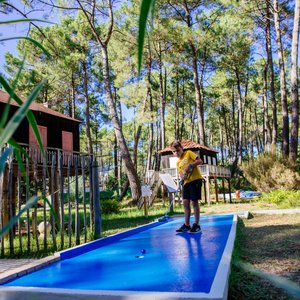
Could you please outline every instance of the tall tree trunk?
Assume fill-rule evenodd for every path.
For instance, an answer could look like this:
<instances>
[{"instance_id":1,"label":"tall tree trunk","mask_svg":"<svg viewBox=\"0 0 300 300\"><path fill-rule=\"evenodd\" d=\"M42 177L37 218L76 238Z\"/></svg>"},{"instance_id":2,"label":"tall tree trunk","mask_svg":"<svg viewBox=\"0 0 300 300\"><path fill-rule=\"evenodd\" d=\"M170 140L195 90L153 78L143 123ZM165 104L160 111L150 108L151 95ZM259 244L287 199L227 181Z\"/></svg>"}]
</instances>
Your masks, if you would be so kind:
<instances>
[{"instance_id":1,"label":"tall tree trunk","mask_svg":"<svg viewBox=\"0 0 300 300\"><path fill-rule=\"evenodd\" d=\"M266 62L264 69L263 76L263 133L264 149L268 151L270 151L271 135L271 130L269 121L268 110L268 106L267 87L267 71L268 67Z\"/></svg>"},{"instance_id":2,"label":"tall tree trunk","mask_svg":"<svg viewBox=\"0 0 300 300\"><path fill-rule=\"evenodd\" d=\"M185 127L184 126L185 109L185 82L183 82L182 89L182 102L181 119L182 121L181 122L180 133L179 140L182 140L184 132ZM191 125L192 129L194 125L194 124L193 122Z\"/></svg>"},{"instance_id":3,"label":"tall tree trunk","mask_svg":"<svg viewBox=\"0 0 300 300\"><path fill-rule=\"evenodd\" d=\"M152 59L151 55L150 46L149 47L149 60L147 66L147 82L148 86L147 91L147 97L149 100L149 109L152 116L153 108L152 90L151 87L151 77L152 63ZM152 170L152 157L153 149L154 127L153 120L151 120L149 127L149 137L147 155L147 160L146 171L149 171L151 168Z\"/></svg>"},{"instance_id":4,"label":"tall tree trunk","mask_svg":"<svg viewBox=\"0 0 300 300\"><path fill-rule=\"evenodd\" d=\"M93 155L93 151L91 135L90 118L90 101L88 87L88 80L87 67L86 62L83 62L82 64L83 70L84 90L84 95L86 104L86 108L85 112L86 116L86 126L87 144L88 155Z\"/></svg>"},{"instance_id":5,"label":"tall tree trunk","mask_svg":"<svg viewBox=\"0 0 300 300\"><path fill-rule=\"evenodd\" d=\"M198 120L198 126L199 136L197 141L201 144L206 145L204 129L203 113L202 109L201 100L201 93L199 81L198 66L198 59L197 50L195 45L193 41L189 41L189 46L191 50L192 67L193 71L193 78L195 93L195 101ZM192 21L191 16L190 9L188 5L188 1L183 1L183 5L185 12L185 20L187 24L188 28L192 29Z\"/></svg>"},{"instance_id":6,"label":"tall tree trunk","mask_svg":"<svg viewBox=\"0 0 300 300\"><path fill-rule=\"evenodd\" d=\"M161 45L159 41L158 58L159 56L159 74L160 94L160 119L161 127L160 125L161 134L160 145L161 149L164 149L165 147L165 113L166 101L164 87L163 71L162 54Z\"/></svg>"},{"instance_id":7,"label":"tall tree trunk","mask_svg":"<svg viewBox=\"0 0 300 300\"><path fill-rule=\"evenodd\" d=\"M267 0L266 3L267 4L266 9L266 47L268 62L269 71L270 83L270 90L272 109L272 144L271 151L274 152L276 151L277 135L277 108L275 94L275 84L274 75L273 58L272 54L271 35L271 26L270 21L271 17L270 6L270 0Z\"/></svg>"},{"instance_id":8,"label":"tall tree trunk","mask_svg":"<svg viewBox=\"0 0 300 300\"><path fill-rule=\"evenodd\" d=\"M72 70L72 79L71 94L71 117L74 118L75 118L75 84L74 73Z\"/></svg>"},{"instance_id":9,"label":"tall tree trunk","mask_svg":"<svg viewBox=\"0 0 300 300\"><path fill-rule=\"evenodd\" d=\"M111 82L109 68L109 59L107 50L109 41L113 32L114 20L111 0L107 0L107 5L103 8L106 9L108 21L107 26L107 31L101 39L99 33L98 26L95 22L96 0L91 0L90 6L87 6L92 10L88 12L85 8L85 3L81 0L76 0L86 18L87 21L96 40L101 48L102 61L103 75L103 80L105 89L106 99L108 105L110 117L112 122L120 151L125 165L128 178L131 187L133 203L137 203L137 202L141 196L141 188L140 181L137 174L135 167L133 163L123 134L121 124L117 114L116 108L114 104L111 88Z\"/></svg>"},{"instance_id":10,"label":"tall tree trunk","mask_svg":"<svg viewBox=\"0 0 300 300\"><path fill-rule=\"evenodd\" d=\"M117 113L114 103L112 94L111 89L111 84L109 74L109 69L108 58L107 47L103 46L101 50L102 55L103 71L105 89L106 97L109 109L110 118L111 118L118 144L124 163L126 167L127 174L131 189L132 193L133 203L137 203L141 195L141 188L139 179L134 165L130 156L130 154L123 134L122 129Z\"/></svg>"},{"instance_id":11,"label":"tall tree trunk","mask_svg":"<svg viewBox=\"0 0 300 300\"><path fill-rule=\"evenodd\" d=\"M221 160L223 166L224 164L224 139L222 127L223 127L222 124L221 119L221 115L218 115L219 127L219 136L220 144L220 148Z\"/></svg>"},{"instance_id":12,"label":"tall tree trunk","mask_svg":"<svg viewBox=\"0 0 300 300\"><path fill-rule=\"evenodd\" d=\"M289 127L288 112L287 95L286 88L285 69L283 51L282 45L281 34L279 14L278 0L273 0L274 12L274 20L276 32L276 37L278 56L280 71L280 86L281 98L282 120L282 136L283 140L282 145L282 152L283 156L288 157L289 153Z\"/></svg>"},{"instance_id":13,"label":"tall tree trunk","mask_svg":"<svg viewBox=\"0 0 300 300\"><path fill-rule=\"evenodd\" d=\"M256 141L257 149L258 153L261 153L262 151L263 146L262 145L260 134L260 130L258 118L257 109L257 102L255 105L254 113L256 128Z\"/></svg>"},{"instance_id":14,"label":"tall tree trunk","mask_svg":"<svg viewBox=\"0 0 300 300\"><path fill-rule=\"evenodd\" d=\"M175 139L178 140L179 140L179 85L178 72L178 68L176 71L176 94L174 98L175 104L174 120L175 126L174 131Z\"/></svg>"},{"instance_id":15,"label":"tall tree trunk","mask_svg":"<svg viewBox=\"0 0 300 300\"><path fill-rule=\"evenodd\" d=\"M232 107L232 123L230 127L232 128L233 134L230 134L233 136L232 147L232 155L233 161L237 162L238 154L238 131L237 129L238 125L236 122L236 116L235 118L236 113L234 112L236 112L234 91L234 87L232 87L232 97L231 101Z\"/></svg>"},{"instance_id":16,"label":"tall tree trunk","mask_svg":"<svg viewBox=\"0 0 300 300\"><path fill-rule=\"evenodd\" d=\"M238 99L238 147L237 145L238 151L238 161L241 166L242 163L242 159L243 141L243 107L241 89L241 84L240 80L239 71L235 69L235 73L237 81L237 87L239 96Z\"/></svg>"},{"instance_id":17,"label":"tall tree trunk","mask_svg":"<svg viewBox=\"0 0 300 300\"><path fill-rule=\"evenodd\" d=\"M292 115L291 122L292 120L291 129L291 137L289 158L292 163L296 163L297 159L298 151L299 125L299 115L298 80L298 53L299 31L300 3L300 0L296 0L295 5L294 22L292 44L292 54L291 77L291 99Z\"/></svg>"},{"instance_id":18,"label":"tall tree trunk","mask_svg":"<svg viewBox=\"0 0 300 300\"><path fill-rule=\"evenodd\" d=\"M197 51L193 43L191 41L190 43L190 47L192 51L192 59L193 77L195 93L195 98L196 108L198 120L198 124L199 138L198 142L203 145L206 145L204 129L203 123L204 124L203 118L203 114L201 102L201 95L198 72Z\"/></svg>"}]
</instances>

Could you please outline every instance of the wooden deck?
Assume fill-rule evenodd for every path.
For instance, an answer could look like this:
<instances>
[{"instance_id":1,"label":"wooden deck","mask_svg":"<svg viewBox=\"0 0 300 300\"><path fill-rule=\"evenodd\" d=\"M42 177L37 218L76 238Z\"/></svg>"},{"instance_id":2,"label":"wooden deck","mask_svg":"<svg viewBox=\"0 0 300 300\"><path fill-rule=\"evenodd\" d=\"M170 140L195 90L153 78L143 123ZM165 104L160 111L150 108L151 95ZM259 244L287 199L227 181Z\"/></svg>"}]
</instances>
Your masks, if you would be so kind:
<instances>
[{"instance_id":1,"label":"wooden deck","mask_svg":"<svg viewBox=\"0 0 300 300\"><path fill-rule=\"evenodd\" d=\"M218 202L217 178L222 179L222 186L223 192L224 190L224 179L228 180L229 192L231 188L230 183L231 173L229 168L213 165L204 164L198 166L201 174L205 181L204 187L205 201L210 205L210 195L211 195L210 191L210 187L211 179L214 183L215 189L215 193L216 201ZM162 182L158 180L159 176L159 173L170 174L173 180L178 184L179 180L179 176L176 168L165 168L159 172L152 170L148 171L145 177L145 183L150 186L153 192L152 194L151 203L155 197L155 194L158 190L157 184L161 186ZM224 192L223 198L226 202ZM230 201L231 203L231 196Z\"/></svg>"},{"instance_id":2,"label":"wooden deck","mask_svg":"<svg viewBox=\"0 0 300 300\"><path fill-rule=\"evenodd\" d=\"M206 179L207 178L215 178L213 177L220 178L231 178L231 173L229 168L219 166L204 164L203 165L199 165L198 167L200 170L201 175ZM169 168L161 170L163 173L167 173L171 175L173 179L177 180L179 176L178 177L177 169L175 168Z\"/></svg>"}]
</instances>

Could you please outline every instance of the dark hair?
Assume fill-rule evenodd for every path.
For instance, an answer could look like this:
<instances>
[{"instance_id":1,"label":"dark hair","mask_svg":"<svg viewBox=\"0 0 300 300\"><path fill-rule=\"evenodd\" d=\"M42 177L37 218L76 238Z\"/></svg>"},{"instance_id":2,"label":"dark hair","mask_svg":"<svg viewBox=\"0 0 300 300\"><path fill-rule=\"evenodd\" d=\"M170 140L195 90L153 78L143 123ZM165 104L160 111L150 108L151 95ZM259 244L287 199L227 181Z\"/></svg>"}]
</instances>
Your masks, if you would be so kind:
<instances>
[{"instance_id":1,"label":"dark hair","mask_svg":"<svg viewBox=\"0 0 300 300\"><path fill-rule=\"evenodd\" d=\"M174 140L176 141L172 142L171 147L177 149L181 148L182 150L183 148L183 147L181 143L179 142L181 141Z\"/></svg>"}]
</instances>

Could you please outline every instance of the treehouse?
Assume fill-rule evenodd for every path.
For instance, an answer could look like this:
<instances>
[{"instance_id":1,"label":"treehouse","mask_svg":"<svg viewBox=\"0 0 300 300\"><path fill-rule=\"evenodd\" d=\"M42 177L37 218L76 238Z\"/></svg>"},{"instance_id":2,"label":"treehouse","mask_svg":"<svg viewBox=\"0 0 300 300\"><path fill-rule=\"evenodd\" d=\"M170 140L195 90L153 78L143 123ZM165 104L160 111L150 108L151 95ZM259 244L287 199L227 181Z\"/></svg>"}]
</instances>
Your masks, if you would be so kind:
<instances>
[{"instance_id":1,"label":"treehouse","mask_svg":"<svg viewBox=\"0 0 300 300\"><path fill-rule=\"evenodd\" d=\"M219 152L204 145L199 144L194 142L190 140L182 140L181 143L183 147L184 151L190 150L196 153L202 159L203 163L202 165L198 166L203 177L205 181L204 187L205 197L206 202L210 203L210 184L212 180L214 182L215 192L216 201L218 201L218 188L217 179L221 180L222 184L224 200L225 202L224 185L224 179L228 180L229 191L230 189L230 180L231 174L229 169L224 167L218 166L217 153ZM172 154L172 148L169 146L159 151L160 156L161 154L162 172L165 173L169 173L174 180L178 182L179 177L177 172L176 163L178 158ZM231 197L230 200L231 203Z\"/></svg>"},{"instance_id":2,"label":"treehouse","mask_svg":"<svg viewBox=\"0 0 300 300\"><path fill-rule=\"evenodd\" d=\"M42 154L35 136L27 118L23 120L13 135L13 139L21 146L22 150L19 157L19 162L17 162L17 157L14 152L7 160L3 173L0 176L0 211L2 223L0 227L13 217L18 209L33 195L51 195L51 201L58 213L60 204L63 208L64 196L64 184L65 178L82 174L89 168L89 164L86 162L87 156L80 155L79 129L80 121L65 115L47 107L42 104L32 103L30 109L35 117L43 146L45 155ZM8 121L20 106L13 100L9 101L9 96L8 94L0 90L0 117L9 103ZM26 175L20 166L20 158L21 158ZM25 183L27 177L29 180L29 185Z\"/></svg>"},{"instance_id":3,"label":"treehouse","mask_svg":"<svg viewBox=\"0 0 300 300\"><path fill-rule=\"evenodd\" d=\"M44 148L60 149L66 152L79 152L79 126L81 121L72 118L49 108L42 104L32 103L29 108L33 113L37 122L39 131ZM16 131L13 136L14 140L20 144L26 144L34 148L38 146L38 144L32 129L29 125L27 118L25 118ZM3 113L4 109L8 102L9 98L8 94L0 90L0 116ZM12 99L10 102L9 118L13 115L20 106Z\"/></svg>"},{"instance_id":4,"label":"treehouse","mask_svg":"<svg viewBox=\"0 0 300 300\"><path fill-rule=\"evenodd\" d=\"M204 164L213 165L217 166L217 155L218 151L209 148L203 145L194 142L190 140L182 140L181 143L183 147L184 151L190 150L196 153L202 160ZM171 168L172 169L176 168L176 164L177 158L173 155L172 148L169 146L159 151L160 156L161 155L162 159L162 161L161 159L163 169Z\"/></svg>"}]
</instances>

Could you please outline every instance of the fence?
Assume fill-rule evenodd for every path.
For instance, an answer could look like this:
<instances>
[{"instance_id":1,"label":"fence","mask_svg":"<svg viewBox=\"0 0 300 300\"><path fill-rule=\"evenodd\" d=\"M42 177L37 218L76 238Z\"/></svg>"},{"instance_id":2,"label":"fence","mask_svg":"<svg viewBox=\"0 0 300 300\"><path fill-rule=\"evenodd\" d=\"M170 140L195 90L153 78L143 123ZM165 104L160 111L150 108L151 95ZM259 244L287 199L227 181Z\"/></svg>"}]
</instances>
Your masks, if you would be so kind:
<instances>
[{"instance_id":1,"label":"fence","mask_svg":"<svg viewBox=\"0 0 300 300\"><path fill-rule=\"evenodd\" d=\"M63 151L59 149L46 148L44 157L39 149L30 146L22 145L22 152L16 152L7 160L4 171L0 176L0 229L23 208L32 196L37 195L48 201L40 200L35 206L27 210L6 235L0 238L1 256L13 255L25 252L33 252L38 253L45 251L50 247L55 251L83 243L90 239L99 238L101 230L101 217L99 193L98 165L94 157L77 152Z\"/></svg>"}]
</instances>

